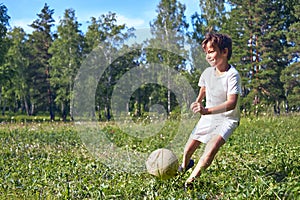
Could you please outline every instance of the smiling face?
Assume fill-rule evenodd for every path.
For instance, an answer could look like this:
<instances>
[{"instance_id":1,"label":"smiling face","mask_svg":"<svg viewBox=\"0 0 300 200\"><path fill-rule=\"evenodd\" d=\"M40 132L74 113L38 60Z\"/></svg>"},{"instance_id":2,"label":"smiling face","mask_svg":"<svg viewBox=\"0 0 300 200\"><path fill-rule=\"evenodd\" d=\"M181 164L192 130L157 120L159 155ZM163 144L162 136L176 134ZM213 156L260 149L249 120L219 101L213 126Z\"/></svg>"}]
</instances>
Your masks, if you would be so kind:
<instances>
[{"instance_id":1,"label":"smiling face","mask_svg":"<svg viewBox=\"0 0 300 200\"><path fill-rule=\"evenodd\" d=\"M223 72L227 69L229 68L228 61L230 60L232 52L232 40L229 35L223 34L213 33L209 32L211 33L206 34L205 38L202 43L202 47L204 51L206 54L206 59L208 63L212 66L217 68L219 72Z\"/></svg>"},{"instance_id":2,"label":"smiling face","mask_svg":"<svg viewBox=\"0 0 300 200\"><path fill-rule=\"evenodd\" d=\"M214 46L212 41L208 41L204 49L204 50L206 54L206 59L209 64L213 67L218 67L216 68L222 67L226 65L226 66L228 65L228 61L227 57L228 49L225 49L222 51L218 48L219 47L215 45Z\"/></svg>"}]
</instances>

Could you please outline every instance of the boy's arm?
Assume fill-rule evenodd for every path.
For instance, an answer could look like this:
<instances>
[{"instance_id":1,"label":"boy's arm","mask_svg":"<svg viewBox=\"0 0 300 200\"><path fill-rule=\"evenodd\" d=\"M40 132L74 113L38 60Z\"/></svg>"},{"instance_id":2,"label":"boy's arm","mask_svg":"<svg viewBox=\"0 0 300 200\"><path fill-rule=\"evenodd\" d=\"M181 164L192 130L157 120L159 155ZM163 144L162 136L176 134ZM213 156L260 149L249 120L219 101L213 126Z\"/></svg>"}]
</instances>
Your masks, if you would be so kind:
<instances>
[{"instance_id":1,"label":"boy's arm","mask_svg":"<svg viewBox=\"0 0 300 200\"><path fill-rule=\"evenodd\" d=\"M197 97L195 102L202 103L202 101L205 96L205 87L204 86L200 88L199 92L198 97Z\"/></svg>"},{"instance_id":2,"label":"boy's arm","mask_svg":"<svg viewBox=\"0 0 300 200\"><path fill-rule=\"evenodd\" d=\"M194 113L199 112L201 107L202 107L202 100L203 100L205 96L206 88L203 86L202 86L199 91L198 98L197 96L196 101L191 104L190 108Z\"/></svg>"},{"instance_id":3,"label":"boy's arm","mask_svg":"<svg viewBox=\"0 0 300 200\"><path fill-rule=\"evenodd\" d=\"M202 107L200 111L200 112L202 115L211 114L215 114L224 112L232 110L236 107L238 100L239 95L237 94L229 94L227 98L227 99L228 100L221 104L210 108L206 108Z\"/></svg>"}]
</instances>

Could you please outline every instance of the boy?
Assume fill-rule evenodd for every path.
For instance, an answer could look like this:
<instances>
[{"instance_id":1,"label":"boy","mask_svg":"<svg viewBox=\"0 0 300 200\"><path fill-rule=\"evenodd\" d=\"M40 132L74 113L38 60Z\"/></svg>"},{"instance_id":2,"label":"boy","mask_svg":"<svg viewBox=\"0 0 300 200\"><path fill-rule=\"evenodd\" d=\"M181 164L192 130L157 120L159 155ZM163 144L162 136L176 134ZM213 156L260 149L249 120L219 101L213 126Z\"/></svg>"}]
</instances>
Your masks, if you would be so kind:
<instances>
[{"instance_id":1,"label":"boy","mask_svg":"<svg viewBox=\"0 0 300 200\"><path fill-rule=\"evenodd\" d=\"M228 35L212 33L208 33L202 43L202 47L206 54L206 59L211 67L205 69L200 78L198 84L200 88L199 94L195 102L191 104L191 110L195 113L200 113L201 117L193 131L185 147L184 151L182 164L179 168L180 172L186 171L194 165L193 160L190 159L192 155L201 143L206 143L205 150L198 163L184 184L188 186L192 184L196 177L200 176L201 172L205 169L210 166L216 154L220 148L226 141L238 125L240 116L238 102L241 89L239 72L227 62L230 60L232 52L232 40ZM206 108L201 104L205 96L206 100Z\"/></svg>"}]
</instances>

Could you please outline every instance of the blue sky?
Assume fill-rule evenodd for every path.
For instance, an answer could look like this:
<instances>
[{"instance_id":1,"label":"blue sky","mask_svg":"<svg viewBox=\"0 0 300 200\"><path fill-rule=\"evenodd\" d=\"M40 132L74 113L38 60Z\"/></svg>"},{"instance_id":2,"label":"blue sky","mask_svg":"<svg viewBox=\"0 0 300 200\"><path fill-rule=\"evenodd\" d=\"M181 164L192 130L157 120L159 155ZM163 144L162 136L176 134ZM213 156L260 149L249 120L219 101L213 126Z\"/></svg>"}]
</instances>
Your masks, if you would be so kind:
<instances>
[{"instance_id":1,"label":"blue sky","mask_svg":"<svg viewBox=\"0 0 300 200\"><path fill-rule=\"evenodd\" d=\"M55 24L58 24L61 17L66 9L73 8L77 17L77 19L82 25L80 30L85 31L88 24L86 22L92 17L98 18L101 14L105 14L110 11L116 13L118 18L118 23L122 24L124 23L129 27L134 27L137 29L149 28L149 22L155 18L157 14L155 11L160 0L49 0L45 1L41 0L0 0L0 3L4 4L8 9L8 15L11 17L10 22L11 27L18 26L23 28L27 32L31 32L31 29L28 25L38 18L37 16L41 11L41 10L46 2L51 9L54 9L54 13L53 17L55 20ZM180 0L180 2L186 5L186 15L188 20L190 20L190 16L195 12L199 12L199 0Z\"/></svg>"}]
</instances>

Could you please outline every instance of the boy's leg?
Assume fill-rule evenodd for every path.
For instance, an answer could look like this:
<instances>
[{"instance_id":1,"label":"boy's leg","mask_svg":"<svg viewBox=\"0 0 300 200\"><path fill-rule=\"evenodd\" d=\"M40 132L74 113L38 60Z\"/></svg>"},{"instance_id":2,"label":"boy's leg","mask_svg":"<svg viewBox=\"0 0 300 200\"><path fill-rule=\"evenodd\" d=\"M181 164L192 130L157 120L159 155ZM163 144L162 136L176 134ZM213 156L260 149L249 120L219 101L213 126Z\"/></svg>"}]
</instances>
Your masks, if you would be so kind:
<instances>
[{"instance_id":1,"label":"boy's leg","mask_svg":"<svg viewBox=\"0 0 300 200\"><path fill-rule=\"evenodd\" d=\"M191 156L192 156L195 151L199 146L201 143L200 141L192 139L189 139L185 147L183 155L182 168L185 169L189 163L190 161Z\"/></svg>"},{"instance_id":2,"label":"boy's leg","mask_svg":"<svg viewBox=\"0 0 300 200\"><path fill-rule=\"evenodd\" d=\"M210 166L215 156L219 150L221 146L225 143L225 140L219 135L217 135L211 139L207 144L205 148L204 152L195 168L194 169L187 180L186 183L188 183L192 182L195 177L200 176L202 170L203 170Z\"/></svg>"}]
</instances>

